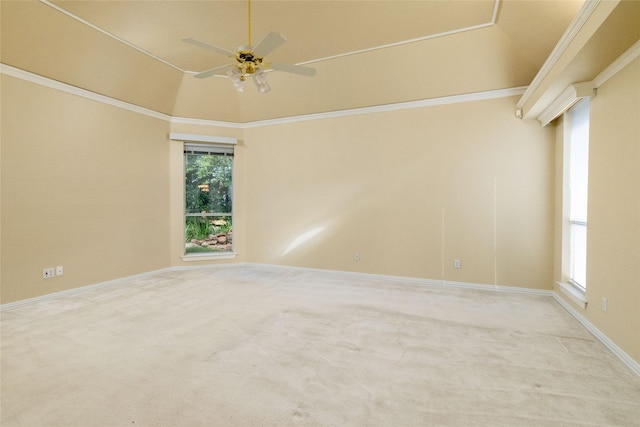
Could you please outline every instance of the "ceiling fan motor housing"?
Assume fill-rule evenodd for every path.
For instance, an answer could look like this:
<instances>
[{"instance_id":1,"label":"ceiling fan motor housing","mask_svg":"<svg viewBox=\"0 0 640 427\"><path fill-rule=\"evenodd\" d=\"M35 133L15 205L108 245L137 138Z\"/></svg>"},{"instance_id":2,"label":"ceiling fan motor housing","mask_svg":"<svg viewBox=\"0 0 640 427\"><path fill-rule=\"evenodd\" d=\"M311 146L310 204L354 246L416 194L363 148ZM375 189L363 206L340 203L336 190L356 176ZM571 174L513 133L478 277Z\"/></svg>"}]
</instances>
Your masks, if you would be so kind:
<instances>
[{"instance_id":1,"label":"ceiling fan motor housing","mask_svg":"<svg viewBox=\"0 0 640 427\"><path fill-rule=\"evenodd\" d=\"M263 58L257 56L252 52L248 50L239 50L235 52L236 59L239 64L238 66L242 72L242 75L241 79L244 80L245 75L254 74L257 69L261 66L263 62Z\"/></svg>"}]
</instances>

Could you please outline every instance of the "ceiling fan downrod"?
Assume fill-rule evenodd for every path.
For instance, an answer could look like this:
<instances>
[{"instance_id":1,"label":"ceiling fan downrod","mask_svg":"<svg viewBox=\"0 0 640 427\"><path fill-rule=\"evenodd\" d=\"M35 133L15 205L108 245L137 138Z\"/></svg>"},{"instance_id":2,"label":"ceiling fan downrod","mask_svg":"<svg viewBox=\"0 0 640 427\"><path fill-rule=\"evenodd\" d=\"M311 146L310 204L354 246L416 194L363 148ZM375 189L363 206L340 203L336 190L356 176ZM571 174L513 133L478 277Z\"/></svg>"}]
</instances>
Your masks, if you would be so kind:
<instances>
[{"instance_id":1,"label":"ceiling fan downrod","mask_svg":"<svg viewBox=\"0 0 640 427\"><path fill-rule=\"evenodd\" d=\"M216 75L226 75L232 82L238 91L243 91L243 83L248 75L252 77L260 93L271 91L267 79L267 73L272 70L296 74L311 77L317 73L315 69L298 65L282 63L273 63L263 60L266 56L285 42L286 38L277 32L271 31L256 47L252 46L251 33L251 0L247 0L248 25L247 30L248 45L239 47L234 51L227 50L190 37L183 39L183 41L235 59L235 63L217 67L194 74L196 78L204 78Z\"/></svg>"},{"instance_id":2,"label":"ceiling fan downrod","mask_svg":"<svg viewBox=\"0 0 640 427\"><path fill-rule=\"evenodd\" d=\"M252 45L251 38L251 0L248 0L248 5L247 9L248 13L248 46L250 49Z\"/></svg>"}]
</instances>

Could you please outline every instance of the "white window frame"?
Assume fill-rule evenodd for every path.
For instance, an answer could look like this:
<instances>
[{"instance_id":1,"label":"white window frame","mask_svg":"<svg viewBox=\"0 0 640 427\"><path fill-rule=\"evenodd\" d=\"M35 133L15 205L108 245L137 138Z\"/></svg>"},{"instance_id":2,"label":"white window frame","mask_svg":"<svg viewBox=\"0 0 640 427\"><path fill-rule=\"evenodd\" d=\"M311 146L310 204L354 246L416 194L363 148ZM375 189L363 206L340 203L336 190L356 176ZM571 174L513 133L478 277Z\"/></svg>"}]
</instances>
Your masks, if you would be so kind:
<instances>
[{"instance_id":1,"label":"white window frame","mask_svg":"<svg viewBox=\"0 0 640 427\"><path fill-rule=\"evenodd\" d=\"M587 127L589 120L589 99L585 98L576 103L564 116L563 151L563 196L562 253L562 282L558 282L561 290L577 303L586 307L586 291L587 287L586 276L586 250L587 244L586 240L588 225L586 213L586 208L579 211L581 215L577 216L575 206L572 207L572 200L581 200L572 196L572 174L571 165L573 157L572 148L576 134L574 130L574 119L577 114L586 115ZM585 252L577 258L574 246L576 242L576 227L583 228L584 248L578 248ZM586 138L586 160L586 181L582 189L588 189L588 128ZM583 195L585 202L588 196L588 192ZM580 273L576 274L575 268L580 268Z\"/></svg>"},{"instance_id":2,"label":"white window frame","mask_svg":"<svg viewBox=\"0 0 640 427\"><path fill-rule=\"evenodd\" d=\"M224 146L232 150L237 143L237 139L232 137L226 137L202 135L179 133L169 133L170 140L182 141L184 145L182 152L184 153L184 148L188 145L192 146L197 145L201 145L204 147L213 145ZM181 257L184 262L191 262L215 260L232 259L237 257L234 243L231 251L185 254ZM181 241L184 246L185 226L182 220L182 237ZM183 200L183 220L187 215L185 211L185 201ZM234 158L234 163L232 180L235 181L235 155ZM233 219L235 203L232 203L232 210L231 214ZM183 171L181 178L184 184L185 171ZM183 155L183 165L184 163L184 154ZM186 196L183 193L183 199Z\"/></svg>"}]
</instances>

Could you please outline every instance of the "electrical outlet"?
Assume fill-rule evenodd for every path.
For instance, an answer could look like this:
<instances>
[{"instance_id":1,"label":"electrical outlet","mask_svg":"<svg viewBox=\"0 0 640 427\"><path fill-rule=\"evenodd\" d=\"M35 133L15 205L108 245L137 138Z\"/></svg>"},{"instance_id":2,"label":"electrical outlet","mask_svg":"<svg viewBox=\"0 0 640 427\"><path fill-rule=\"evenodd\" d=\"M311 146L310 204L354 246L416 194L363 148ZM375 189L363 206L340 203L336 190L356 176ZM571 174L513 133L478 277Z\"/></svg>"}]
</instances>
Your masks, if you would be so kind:
<instances>
[{"instance_id":1,"label":"electrical outlet","mask_svg":"<svg viewBox=\"0 0 640 427\"><path fill-rule=\"evenodd\" d=\"M608 307L608 301L606 297L603 297L602 300L601 304L601 308L603 312L606 312Z\"/></svg>"},{"instance_id":2,"label":"electrical outlet","mask_svg":"<svg viewBox=\"0 0 640 427\"><path fill-rule=\"evenodd\" d=\"M355 252L354 255L354 259L355 261L359 261L360 260L360 256L359 252Z\"/></svg>"},{"instance_id":3,"label":"electrical outlet","mask_svg":"<svg viewBox=\"0 0 640 427\"><path fill-rule=\"evenodd\" d=\"M271 255L272 253L272 247L268 246L267 249L267 255Z\"/></svg>"},{"instance_id":4,"label":"electrical outlet","mask_svg":"<svg viewBox=\"0 0 640 427\"><path fill-rule=\"evenodd\" d=\"M455 259L454 262L454 268L456 269L460 269L461 267L461 263L460 259Z\"/></svg>"},{"instance_id":5,"label":"electrical outlet","mask_svg":"<svg viewBox=\"0 0 640 427\"><path fill-rule=\"evenodd\" d=\"M63 270L63 266L57 266L56 269L56 276L62 276L64 274Z\"/></svg>"},{"instance_id":6,"label":"electrical outlet","mask_svg":"<svg viewBox=\"0 0 640 427\"><path fill-rule=\"evenodd\" d=\"M44 268L42 274L43 279L52 278L55 276L54 272L54 268Z\"/></svg>"}]
</instances>

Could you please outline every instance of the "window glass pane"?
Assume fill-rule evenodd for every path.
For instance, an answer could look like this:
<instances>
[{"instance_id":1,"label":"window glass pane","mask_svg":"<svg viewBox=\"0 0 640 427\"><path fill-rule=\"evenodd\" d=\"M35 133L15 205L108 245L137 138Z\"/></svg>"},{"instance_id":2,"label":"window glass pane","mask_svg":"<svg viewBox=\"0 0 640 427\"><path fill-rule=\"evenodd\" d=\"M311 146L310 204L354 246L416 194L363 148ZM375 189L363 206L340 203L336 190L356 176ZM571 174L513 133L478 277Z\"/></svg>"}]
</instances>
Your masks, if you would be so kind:
<instances>
[{"instance_id":1,"label":"window glass pane","mask_svg":"<svg viewBox=\"0 0 640 427\"><path fill-rule=\"evenodd\" d=\"M216 154L193 154L185 153L185 213L232 213L232 177L233 157Z\"/></svg>"},{"instance_id":2,"label":"window glass pane","mask_svg":"<svg viewBox=\"0 0 640 427\"><path fill-rule=\"evenodd\" d=\"M586 254L587 232L587 226L580 224L571 224L570 239L570 251L571 255L570 260L570 280L576 285L584 289L586 286Z\"/></svg>"},{"instance_id":3,"label":"window glass pane","mask_svg":"<svg viewBox=\"0 0 640 427\"><path fill-rule=\"evenodd\" d=\"M233 235L232 232L232 216L200 216L187 216L185 220L185 254L195 253L210 252L231 251Z\"/></svg>"},{"instance_id":4,"label":"window glass pane","mask_svg":"<svg viewBox=\"0 0 640 427\"><path fill-rule=\"evenodd\" d=\"M572 110L571 126L570 149L570 163L569 167L570 177L570 202L571 210L570 215L571 219L585 221L586 223L587 213L588 175L589 131L589 103L586 101Z\"/></svg>"},{"instance_id":5,"label":"window glass pane","mask_svg":"<svg viewBox=\"0 0 640 427\"><path fill-rule=\"evenodd\" d=\"M185 146L185 253L232 251L232 196L233 152L228 149L215 151L215 146L209 150L202 148L195 150Z\"/></svg>"},{"instance_id":6,"label":"window glass pane","mask_svg":"<svg viewBox=\"0 0 640 427\"><path fill-rule=\"evenodd\" d=\"M569 240L569 278L572 283L586 290L587 227L588 183L589 139L589 103L587 99L570 111L570 120L571 128L569 146Z\"/></svg>"}]
</instances>

